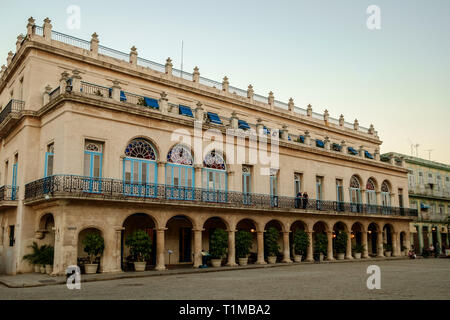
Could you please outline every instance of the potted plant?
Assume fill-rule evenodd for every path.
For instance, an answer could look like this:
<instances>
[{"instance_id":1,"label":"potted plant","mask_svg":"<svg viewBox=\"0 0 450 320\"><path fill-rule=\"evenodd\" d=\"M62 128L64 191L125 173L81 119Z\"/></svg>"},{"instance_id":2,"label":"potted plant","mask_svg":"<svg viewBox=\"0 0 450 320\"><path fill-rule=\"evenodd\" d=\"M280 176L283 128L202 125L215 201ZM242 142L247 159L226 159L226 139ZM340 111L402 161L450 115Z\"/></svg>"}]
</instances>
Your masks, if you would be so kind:
<instances>
[{"instance_id":1,"label":"potted plant","mask_svg":"<svg viewBox=\"0 0 450 320\"><path fill-rule=\"evenodd\" d=\"M52 273L53 269L54 253L54 249L52 246L48 245L44 245L42 250L41 257L41 262L45 267L45 273L50 274Z\"/></svg>"},{"instance_id":2,"label":"potted plant","mask_svg":"<svg viewBox=\"0 0 450 320\"><path fill-rule=\"evenodd\" d=\"M268 264L272 264L276 263L277 256L279 252L280 247L278 244L279 232L276 228L272 227L269 227L264 234L264 237L265 251L267 254Z\"/></svg>"},{"instance_id":3,"label":"potted plant","mask_svg":"<svg viewBox=\"0 0 450 320\"><path fill-rule=\"evenodd\" d=\"M34 266L34 271L35 273L39 273L40 271L39 259L40 249L39 245L35 242L33 242L33 244L29 246L28 247L32 249L32 252L23 256L23 259L27 261L32 265Z\"/></svg>"},{"instance_id":4,"label":"potted plant","mask_svg":"<svg viewBox=\"0 0 450 320\"><path fill-rule=\"evenodd\" d=\"M238 258L239 265L244 266L242 265L247 265L248 261L248 257L253 241L253 237L251 233L247 231L243 230L238 230L240 231L237 231L235 236L236 250L236 254Z\"/></svg>"},{"instance_id":5,"label":"potted plant","mask_svg":"<svg viewBox=\"0 0 450 320\"><path fill-rule=\"evenodd\" d=\"M103 96L102 92L98 89L97 90L95 93L95 95L102 97L103 97Z\"/></svg>"},{"instance_id":6,"label":"potted plant","mask_svg":"<svg viewBox=\"0 0 450 320\"><path fill-rule=\"evenodd\" d=\"M326 234L321 233L316 235L316 238L314 242L314 252L319 255L320 262L321 260L322 262L327 251L328 240Z\"/></svg>"},{"instance_id":7,"label":"potted plant","mask_svg":"<svg viewBox=\"0 0 450 320\"><path fill-rule=\"evenodd\" d=\"M353 249L354 254L354 258L357 259L361 259L361 255L364 250L365 246L363 244L359 244L357 242Z\"/></svg>"},{"instance_id":8,"label":"potted plant","mask_svg":"<svg viewBox=\"0 0 450 320\"><path fill-rule=\"evenodd\" d=\"M151 253L152 247L152 240L146 232L142 230L137 230L128 236L126 240L126 245L130 248L130 252L134 260L135 271L145 271L146 264L146 260L149 259Z\"/></svg>"},{"instance_id":9,"label":"potted plant","mask_svg":"<svg viewBox=\"0 0 450 320\"><path fill-rule=\"evenodd\" d=\"M386 257L390 257L392 253L392 246L389 244L385 243L383 244L384 252Z\"/></svg>"},{"instance_id":10,"label":"potted plant","mask_svg":"<svg viewBox=\"0 0 450 320\"><path fill-rule=\"evenodd\" d=\"M336 250L337 256L337 260L343 260L345 257L346 248L348 239L348 235L347 232L343 231L339 232L334 240L334 246Z\"/></svg>"},{"instance_id":11,"label":"potted plant","mask_svg":"<svg viewBox=\"0 0 450 320\"><path fill-rule=\"evenodd\" d=\"M294 234L293 242L294 244L294 261L297 262L301 262L302 260L302 256L304 256L310 243L308 234L303 230L297 230Z\"/></svg>"},{"instance_id":12,"label":"potted plant","mask_svg":"<svg viewBox=\"0 0 450 320\"><path fill-rule=\"evenodd\" d=\"M96 258L102 254L104 249L104 240L102 236L96 233L89 233L83 241L84 250L88 255L88 263L85 264L85 274L93 274L97 272L98 266L95 262Z\"/></svg>"},{"instance_id":13,"label":"potted plant","mask_svg":"<svg viewBox=\"0 0 450 320\"><path fill-rule=\"evenodd\" d=\"M228 235L226 231L222 229L218 228L219 229L215 229L211 236L209 248L209 253L211 257L211 263L213 267L220 267L223 257L226 253L228 246Z\"/></svg>"}]
</instances>

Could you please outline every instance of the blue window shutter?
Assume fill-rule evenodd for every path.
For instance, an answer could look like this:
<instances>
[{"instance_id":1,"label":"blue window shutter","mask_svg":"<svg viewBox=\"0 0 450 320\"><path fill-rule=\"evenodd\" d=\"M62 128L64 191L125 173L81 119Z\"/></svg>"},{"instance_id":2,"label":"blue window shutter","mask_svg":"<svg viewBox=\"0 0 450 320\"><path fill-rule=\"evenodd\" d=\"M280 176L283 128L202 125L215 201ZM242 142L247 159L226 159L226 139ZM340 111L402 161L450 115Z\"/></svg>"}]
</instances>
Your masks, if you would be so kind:
<instances>
[{"instance_id":1,"label":"blue window shutter","mask_svg":"<svg viewBox=\"0 0 450 320\"><path fill-rule=\"evenodd\" d=\"M246 121L242 120L238 120L238 127L241 129L246 130L250 129L250 127Z\"/></svg>"},{"instance_id":2,"label":"blue window shutter","mask_svg":"<svg viewBox=\"0 0 450 320\"><path fill-rule=\"evenodd\" d=\"M300 142L303 143L305 142L305 137L301 135L299 137Z\"/></svg>"},{"instance_id":3,"label":"blue window shutter","mask_svg":"<svg viewBox=\"0 0 450 320\"><path fill-rule=\"evenodd\" d=\"M316 146L322 148L324 148L324 142L321 140L316 139Z\"/></svg>"},{"instance_id":4,"label":"blue window shutter","mask_svg":"<svg viewBox=\"0 0 450 320\"><path fill-rule=\"evenodd\" d=\"M127 98L124 91L120 91L120 101L127 101Z\"/></svg>"},{"instance_id":5,"label":"blue window shutter","mask_svg":"<svg viewBox=\"0 0 450 320\"><path fill-rule=\"evenodd\" d=\"M220 118L216 113L208 112L207 113L208 118L211 123L220 124L222 124L222 122Z\"/></svg>"},{"instance_id":6,"label":"blue window shutter","mask_svg":"<svg viewBox=\"0 0 450 320\"><path fill-rule=\"evenodd\" d=\"M155 99L150 98L146 97L144 97L144 101L146 105L147 106L148 106L155 109L159 109L159 105L157 100Z\"/></svg>"},{"instance_id":7,"label":"blue window shutter","mask_svg":"<svg viewBox=\"0 0 450 320\"><path fill-rule=\"evenodd\" d=\"M365 157L367 158L374 159L373 155L367 151L365 151Z\"/></svg>"},{"instance_id":8,"label":"blue window shutter","mask_svg":"<svg viewBox=\"0 0 450 320\"><path fill-rule=\"evenodd\" d=\"M179 114L191 117L193 117L193 114L191 108L186 106L180 105L179 106Z\"/></svg>"}]
</instances>

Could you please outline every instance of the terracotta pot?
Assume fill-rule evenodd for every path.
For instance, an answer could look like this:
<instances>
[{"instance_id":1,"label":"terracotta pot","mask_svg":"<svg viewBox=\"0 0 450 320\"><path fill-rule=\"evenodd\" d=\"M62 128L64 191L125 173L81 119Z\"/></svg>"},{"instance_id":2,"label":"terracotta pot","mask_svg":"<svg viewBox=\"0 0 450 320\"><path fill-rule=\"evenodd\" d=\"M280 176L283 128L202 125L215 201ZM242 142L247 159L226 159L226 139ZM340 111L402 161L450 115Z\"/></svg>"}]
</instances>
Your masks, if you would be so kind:
<instances>
[{"instance_id":1,"label":"terracotta pot","mask_svg":"<svg viewBox=\"0 0 450 320\"><path fill-rule=\"evenodd\" d=\"M34 264L34 272L36 273L40 273L40 265L36 264L35 266Z\"/></svg>"},{"instance_id":2,"label":"terracotta pot","mask_svg":"<svg viewBox=\"0 0 450 320\"><path fill-rule=\"evenodd\" d=\"M385 256L387 257L391 257L392 252L390 251L385 251Z\"/></svg>"},{"instance_id":3,"label":"terracotta pot","mask_svg":"<svg viewBox=\"0 0 450 320\"><path fill-rule=\"evenodd\" d=\"M51 274L53 270L53 266L51 265L45 265L45 270L46 274Z\"/></svg>"},{"instance_id":4,"label":"terracotta pot","mask_svg":"<svg viewBox=\"0 0 450 320\"><path fill-rule=\"evenodd\" d=\"M98 264L86 264L84 265L85 267L85 273L88 274L95 274L97 272Z\"/></svg>"},{"instance_id":5,"label":"terracotta pot","mask_svg":"<svg viewBox=\"0 0 450 320\"><path fill-rule=\"evenodd\" d=\"M267 259L268 259L268 263L271 264L275 264L276 262L277 257L275 256L268 256Z\"/></svg>"},{"instance_id":6,"label":"terracotta pot","mask_svg":"<svg viewBox=\"0 0 450 320\"><path fill-rule=\"evenodd\" d=\"M40 273L45 274L45 265L40 265Z\"/></svg>"},{"instance_id":7,"label":"terracotta pot","mask_svg":"<svg viewBox=\"0 0 450 320\"><path fill-rule=\"evenodd\" d=\"M211 263L213 267L220 267L222 262L222 260L220 259L211 259Z\"/></svg>"},{"instance_id":8,"label":"terracotta pot","mask_svg":"<svg viewBox=\"0 0 450 320\"><path fill-rule=\"evenodd\" d=\"M294 257L294 262L301 262L302 260L302 255L299 255L295 254Z\"/></svg>"},{"instance_id":9,"label":"terracotta pot","mask_svg":"<svg viewBox=\"0 0 450 320\"><path fill-rule=\"evenodd\" d=\"M135 271L136 271L140 272L145 271L146 266L146 262L134 262Z\"/></svg>"},{"instance_id":10,"label":"terracotta pot","mask_svg":"<svg viewBox=\"0 0 450 320\"><path fill-rule=\"evenodd\" d=\"M344 260L345 258L345 253L337 253L337 260Z\"/></svg>"},{"instance_id":11,"label":"terracotta pot","mask_svg":"<svg viewBox=\"0 0 450 320\"><path fill-rule=\"evenodd\" d=\"M357 259L361 259L361 253L359 252L360 253L356 252L354 254L354 258Z\"/></svg>"},{"instance_id":12,"label":"terracotta pot","mask_svg":"<svg viewBox=\"0 0 450 320\"><path fill-rule=\"evenodd\" d=\"M248 263L248 257L244 257L246 258L238 258L238 262L240 266L246 266Z\"/></svg>"}]
</instances>

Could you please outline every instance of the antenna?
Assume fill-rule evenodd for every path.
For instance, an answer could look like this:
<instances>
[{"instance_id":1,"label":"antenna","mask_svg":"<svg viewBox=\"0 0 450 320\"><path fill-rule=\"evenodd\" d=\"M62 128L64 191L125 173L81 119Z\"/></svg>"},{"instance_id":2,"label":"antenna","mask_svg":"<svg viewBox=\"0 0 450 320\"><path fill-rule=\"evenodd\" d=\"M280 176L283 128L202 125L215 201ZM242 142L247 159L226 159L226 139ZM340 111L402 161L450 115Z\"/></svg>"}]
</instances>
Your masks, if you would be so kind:
<instances>
[{"instance_id":1,"label":"antenna","mask_svg":"<svg viewBox=\"0 0 450 320\"><path fill-rule=\"evenodd\" d=\"M418 146L419 148L420 144L415 144L416 152L416 156L419 157Z\"/></svg>"},{"instance_id":2,"label":"antenna","mask_svg":"<svg viewBox=\"0 0 450 320\"><path fill-rule=\"evenodd\" d=\"M427 149L429 150L424 150L427 151L429 154L429 159L431 162L431 152L435 150L433 149Z\"/></svg>"},{"instance_id":3,"label":"antenna","mask_svg":"<svg viewBox=\"0 0 450 320\"><path fill-rule=\"evenodd\" d=\"M184 42L182 39L181 55L181 78L183 78L183 60L184 46Z\"/></svg>"}]
</instances>

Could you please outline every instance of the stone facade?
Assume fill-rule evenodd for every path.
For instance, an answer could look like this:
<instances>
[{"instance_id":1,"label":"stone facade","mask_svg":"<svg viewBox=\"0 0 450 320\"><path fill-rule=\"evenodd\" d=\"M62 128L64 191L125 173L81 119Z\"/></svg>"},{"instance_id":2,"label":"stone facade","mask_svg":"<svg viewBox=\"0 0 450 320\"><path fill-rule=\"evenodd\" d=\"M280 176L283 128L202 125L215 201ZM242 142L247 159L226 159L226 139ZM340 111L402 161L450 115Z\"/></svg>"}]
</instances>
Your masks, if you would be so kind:
<instances>
[{"instance_id":1,"label":"stone facade","mask_svg":"<svg viewBox=\"0 0 450 320\"><path fill-rule=\"evenodd\" d=\"M279 230L280 262L292 262L292 233L299 229L306 231L311 241L305 259L313 260L314 239L318 233L326 234L328 241L327 259L334 260L333 239L340 232L349 232L345 258L352 259L352 247L357 243L365 245L363 257L384 255L383 243L391 244L393 255L401 255L401 246L409 246L410 236L409 223L415 212L401 206L400 199L409 204L407 170L401 164L381 162L379 158L380 141L374 128L364 129L358 122L346 123L342 115L338 121L327 113L315 114L309 104L306 110L296 107L292 99L287 104L277 101L272 91L267 98L255 94L252 85L246 91L232 87L226 76L222 83L202 78L198 67L191 74L174 69L169 58L164 66L141 58L134 46L128 55L99 46L99 36L94 33L90 42L54 33L48 18L41 29L30 17L26 38L21 40L0 78L0 133L1 179L4 185L0 206L0 272L12 274L32 271L31 266L22 259L32 241L55 245L53 274L63 274L67 266L79 263L84 256L81 240L90 232L100 233L105 240L105 249L100 262L100 272L117 272L127 268L128 249L123 243L127 235L135 229L144 229L153 240L153 253L147 264L163 271L168 263L201 265L201 251L209 249L210 234L216 227L228 231L228 252L223 263L236 266L235 235L236 230L247 230L254 235L251 262L265 264L264 231L271 226ZM308 203L297 196L299 191L309 195Z\"/></svg>"}]
</instances>

